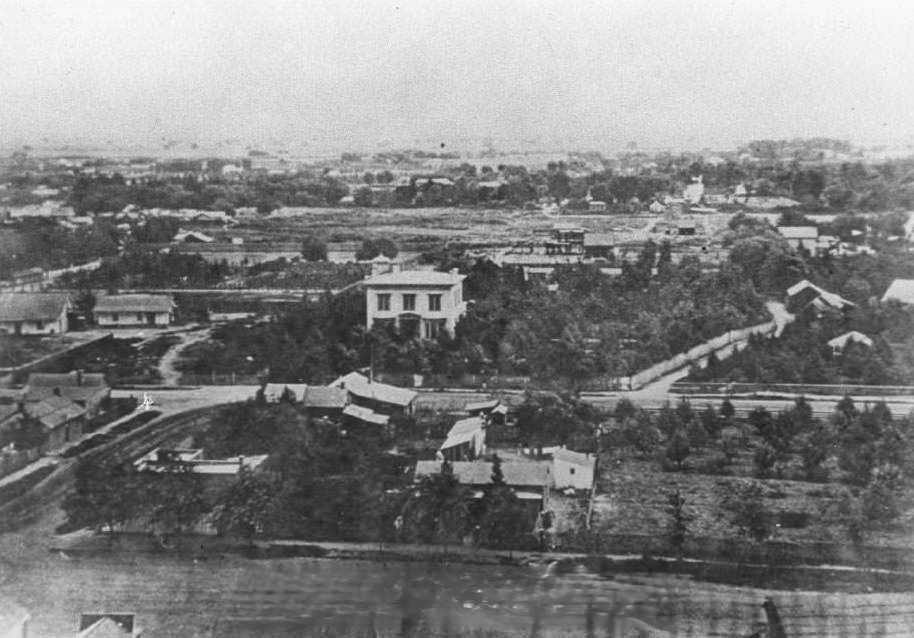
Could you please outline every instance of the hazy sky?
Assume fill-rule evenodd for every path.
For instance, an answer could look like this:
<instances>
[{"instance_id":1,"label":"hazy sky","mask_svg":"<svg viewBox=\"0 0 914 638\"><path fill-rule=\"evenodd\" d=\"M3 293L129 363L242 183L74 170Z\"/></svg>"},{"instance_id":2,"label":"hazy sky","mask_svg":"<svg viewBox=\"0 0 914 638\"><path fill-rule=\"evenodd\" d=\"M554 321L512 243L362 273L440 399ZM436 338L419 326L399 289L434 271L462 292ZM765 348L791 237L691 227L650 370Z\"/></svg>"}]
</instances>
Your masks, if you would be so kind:
<instances>
[{"instance_id":1,"label":"hazy sky","mask_svg":"<svg viewBox=\"0 0 914 638\"><path fill-rule=\"evenodd\" d=\"M624 0L535 2L531 1L271 2L261 0L46 2L0 0L0 145L33 140L157 140L164 137L204 143L232 137L245 139L342 140L370 150L378 141L440 140L454 144L463 137L593 139L595 147L632 140L642 145L724 146L752 138L827 135L863 142L910 140L914 131L914 7L911 2L685 1Z\"/></svg>"}]
</instances>

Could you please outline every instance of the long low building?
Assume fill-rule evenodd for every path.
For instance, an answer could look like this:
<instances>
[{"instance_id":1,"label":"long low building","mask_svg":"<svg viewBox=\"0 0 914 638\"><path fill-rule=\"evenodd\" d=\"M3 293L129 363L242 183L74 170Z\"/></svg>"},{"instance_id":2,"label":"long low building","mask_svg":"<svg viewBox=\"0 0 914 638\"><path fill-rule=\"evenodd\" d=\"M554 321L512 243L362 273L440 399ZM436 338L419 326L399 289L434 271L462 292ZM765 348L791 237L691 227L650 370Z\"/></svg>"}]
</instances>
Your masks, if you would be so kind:
<instances>
[{"instance_id":1,"label":"long low building","mask_svg":"<svg viewBox=\"0 0 914 638\"><path fill-rule=\"evenodd\" d=\"M98 298L93 309L94 321L100 326L111 327L156 326L168 326L173 322L175 305L173 297L167 294L123 294L119 295L106 295Z\"/></svg>"},{"instance_id":2,"label":"long low building","mask_svg":"<svg viewBox=\"0 0 914 638\"><path fill-rule=\"evenodd\" d=\"M0 294L0 332L18 335L42 335L61 334L68 331L68 323L67 314L70 309L70 301L68 293L50 293L23 292Z\"/></svg>"}]
</instances>

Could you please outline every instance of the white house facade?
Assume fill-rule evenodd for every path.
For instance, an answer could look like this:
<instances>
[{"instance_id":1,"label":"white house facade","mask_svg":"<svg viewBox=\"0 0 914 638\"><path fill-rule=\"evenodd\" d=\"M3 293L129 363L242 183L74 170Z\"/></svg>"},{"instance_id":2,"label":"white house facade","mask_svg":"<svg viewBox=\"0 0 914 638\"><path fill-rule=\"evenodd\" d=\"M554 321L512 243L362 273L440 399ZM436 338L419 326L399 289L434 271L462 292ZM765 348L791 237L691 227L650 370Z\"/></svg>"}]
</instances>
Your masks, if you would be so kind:
<instances>
[{"instance_id":1,"label":"white house facade","mask_svg":"<svg viewBox=\"0 0 914 638\"><path fill-rule=\"evenodd\" d=\"M99 297L93 310L95 321L99 326L111 327L124 326L167 326L171 324L174 318L175 303L170 295L154 294L125 294L123 295L108 295Z\"/></svg>"},{"instance_id":2,"label":"white house facade","mask_svg":"<svg viewBox=\"0 0 914 638\"><path fill-rule=\"evenodd\" d=\"M367 313L367 328L382 324L394 326L402 333L407 333L419 338L434 339L443 331L453 335L457 322L466 311L466 303L463 298L463 281L465 277L455 272L445 273L433 271L401 271L371 276L363 282L366 295Z\"/></svg>"}]
</instances>

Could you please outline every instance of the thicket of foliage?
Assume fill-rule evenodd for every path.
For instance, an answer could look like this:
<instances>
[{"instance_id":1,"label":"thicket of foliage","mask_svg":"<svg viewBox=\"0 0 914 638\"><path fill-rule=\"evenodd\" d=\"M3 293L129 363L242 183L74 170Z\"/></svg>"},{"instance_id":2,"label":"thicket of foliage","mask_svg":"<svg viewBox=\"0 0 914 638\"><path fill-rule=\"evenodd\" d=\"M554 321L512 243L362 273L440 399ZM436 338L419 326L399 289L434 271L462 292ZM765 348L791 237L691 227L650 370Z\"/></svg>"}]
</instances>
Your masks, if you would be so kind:
<instances>
[{"instance_id":1,"label":"thicket of foliage","mask_svg":"<svg viewBox=\"0 0 914 638\"><path fill-rule=\"evenodd\" d=\"M100 257L112 256L117 253L120 233L113 224L104 220L98 220L90 226L70 230L47 220L25 220L16 229L4 228L0 231L0 278L6 278L15 272L34 267L54 269L91 261Z\"/></svg>"},{"instance_id":2,"label":"thicket of foliage","mask_svg":"<svg viewBox=\"0 0 914 638\"><path fill-rule=\"evenodd\" d=\"M712 355L705 368L693 367L687 380L745 383L865 384L870 385L903 384L909 380L893 366L893 354L885 340L875 334L873 348L857 342L850 342L836 354L828 344L829 340L847 331L847 325L837 319L811 324L800 322L789 325L778 338L751 336L745 348L725 359L719 360Z\"/></svg>"}]
</instances>

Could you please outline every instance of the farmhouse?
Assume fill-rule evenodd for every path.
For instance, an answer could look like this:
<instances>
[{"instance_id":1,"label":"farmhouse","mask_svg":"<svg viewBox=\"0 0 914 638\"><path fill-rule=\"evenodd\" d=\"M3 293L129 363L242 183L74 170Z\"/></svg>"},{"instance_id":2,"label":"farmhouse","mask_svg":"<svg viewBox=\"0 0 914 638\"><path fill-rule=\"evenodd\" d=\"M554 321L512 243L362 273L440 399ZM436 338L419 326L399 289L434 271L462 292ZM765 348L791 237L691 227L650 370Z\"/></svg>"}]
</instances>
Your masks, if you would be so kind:
<instances>
[{"instance_id":1,"label":"farmhouse","mask_svg":"<svg viewBox=\"0 0 914 638\"><path fill-rule=\"evenodd\" d=\"M890 285L882 297L882 301L896 300L904 304L914 305L914 279L895 279Z\"/></svg>"},{"instance_id":2,"label":"farmhouse","mask_svg":"<svg viewBox=\"0 0 914 638\"><path fill-rule=\"evenodd\" d=\"M88 409L63 396L55 395L36 402L29 402L24 405L24 410L27 415L37 420L44 428L48 438L43 448L48 451L54 451L59 449L67 443L78 440L82 435Z\"/></svg>"},{"instance_id":3,"label":"farmhouse","mask_svg":"<svg viewBox=\"0 0 914 638\"><path fill-rule=\"evenodd\" d=\"M795 250L802 248L810 253L815 254L818 244L818 239L819 235L817 226L779 226L777 230Z\"/></svg>"},{"instance_id":4,"label":"farmhouse","mask_svg":"<svg viewBox=\"0 0 914 638\"><path fill-rule=\"evenodd\" d=\"M458 420L448 433L445 441L440 447L436 455L439 460L446 460L451 462L460 461L472 461L482 456L485 452L486 430L487 426L486 419L480 415Z\"/></svg>"},{"instance_id":5,"label":"farmhouse","mask_svg":"<svg viewBox=\"0 0 914 638\"><path fill-rule=\"evenodd\" d=\"M593 488L596 462L595 455L575 452L563 447L557 449L552 453L554 485L556 489L589 490Z\"/></svg>"},{"instance_id":6,"label":"farmhouse","mask_svg":"<svg viewBox=\"0 0 914 638\"><path fill-rule=\"evenodd\" d=\"M63 397L86 409L88 417L92 417L102 410L103 403L108 399L111 390L102 373L85 373L78 370L68 373L34 373L30 374L23 390L23 398L26 403L40 402L52 397Z\"/></svg>"},{"instance_id":7,"label":"farmhouse","mask_svg":"<svg viewBox=\"0 0 914 638\"><path fill-rule=\"evenodd\" d=\"M336 387L311 385L306 387L302 400L307 414L312 417L318 417L339 418L342 414L349 401L348 394L345 389Z\"/></svg>"},{"instance_id":8,"label":"farmhouse","mask_svg":"<svg viewBox=\"0 0 914 638\"><path fill-rule=\"evenodd\" d=\"M523 500L541 502L547 490L553 487L552 463L548 461L507 461L500 464L505 483L514 490L517 497ZM474 497L482 497L482 488L491 484L492 478L493 463L477 460L450 463L454 475L461 484L475 488ZM442 461L417 461L415 476L416 480L441 472Z\"/></svg>"},{"instance_id":9,"label":"farmhouse","mask_svg":"<svg viewBox=\"0 0 914 638\"><path fill-rule=\"evenodd\" d=\"M849 343L858 343L869 347L873 347L873 340L866 335L858 331L849 331L828 341L828 345L832 348L833 353L838 354L844 350Z\"/></svg>"},{"instance_id":10,"label":"farmhouse","mask_svg":"<svg viewBox=\"0 0 914 638\"><path fill-rule=\"evenodd\" d=\"M848 310L856 306L854 303L836 294L827 291L805 279L787 289L788 309L793 312L812 308L815 312L820 313L828 309L837 310Z\"/></svg>"},{"instance_id":11,"label":"farmhouse","mask_svg":"<svg viewBox=\"0 0 914 638\"><path fill-rule=\"evenodd\" d=\"M124 294L122 295L105 295L98 299L93 310L95 321L99 326L121 327L136 326L168 326L173 322L175 305L171 295L159 294Z\"/></svg>"},{"instance_id":12,"label":"farmhouse","mask_svg":"<svg viewBox=\"0 0 914 638\"><path fill-rule=\"evenodd\" d=\"M67 293L30 293L12 293L0 294L0 332L19 335L45 335L66 333L68 329L67 313L71 307Z\"/></svg>"},{"instance_id":13,"label":"farmhouse","mask_svg":"<svg viewBox=\"0 0 914 638\"><path fill-rule=\"evenodd\" d=\"M343 389L347 392L351 403L378 413L387 415L412 414L414 401L417 395L414 391L374 381L357 372L353 372L339 378L329 385Z\"/></svg>"},{"instance_id":14,"label":"farmhouse","mask_svg":"<svg viewBox=\"0 0 914 638\"><path fill-rule=\"evenodd\" d=\"M447 273L432 271L401 271L371 276L363 281L367 303L366 326L370 328L376 325L389 325L397 328L401 334L433 340L443 331L453 335L457 321L466 313L466 304L463 298L463 281L465 277L454 271Z\"/></svg>"}]
</instances>

